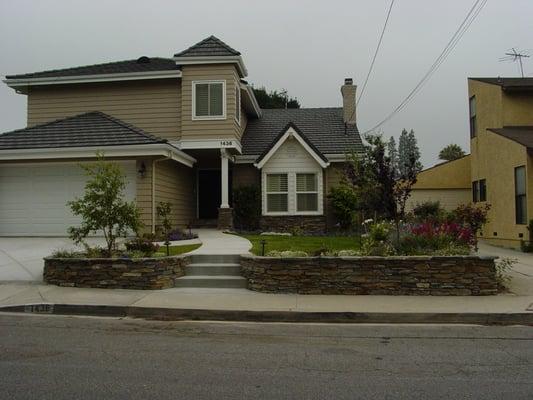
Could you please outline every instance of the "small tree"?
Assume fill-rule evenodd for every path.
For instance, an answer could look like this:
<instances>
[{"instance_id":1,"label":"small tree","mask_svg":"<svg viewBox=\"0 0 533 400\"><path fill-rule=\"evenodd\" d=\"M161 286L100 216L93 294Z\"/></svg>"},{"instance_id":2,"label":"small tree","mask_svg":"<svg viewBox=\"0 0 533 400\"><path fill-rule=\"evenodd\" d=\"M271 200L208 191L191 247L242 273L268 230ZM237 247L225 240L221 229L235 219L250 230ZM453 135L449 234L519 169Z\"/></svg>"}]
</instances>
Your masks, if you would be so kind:
<instances>
[{"instance_id":1,"label":"small tree","mask_svg":"<svg viewBox=\"0 0 533 400\"><path fill-rule=\"evenodd\" d=\"M98 160L95 164L81 165L88 177L83 196L67 203L70 207L74 215L80 216L82 219L81 226L68 228L69 237L77 244L81 243L85 244L84 240L92 233L103 232L107 245L107 256L111 257L118 237L126 237L129 231L138 232L141 226L139 211L134 202L125 202L123 193L126 186L126 177L119 166L115 163L105 161L102 154L98 153Z\"/></svg>"},{"instance_id":2,"label":"small tree","mask_svg":"<svg viewBox=\"0 0 533 400\"><path fill-rule=\"evenodd\" d=\"M160 202L157 206L157 212L158 216L161 220L161 222L165 239L168 239L172 226L170 219L171 211L172 213L172 208L171 203L167 202Z\"/></svg>"},{"instance_id":3,"label":"small tree","mask_svg":"<svg viewBox=\"0 0 533 400\"><path fill-rule=\"evenodd\" d=\"M233 191L233 198L234 220L235 225L238 229L252 231L258 229L260 224L261 210L261 191L259 186L255 185L245 186L236 187Z\"/></svg>"},{"instance_id":4,"label":"small tree","mask_svg":"<svg viewBox=\"0 0 533 400\"><path fill-rule=\"evenodd\" d=\"M439 152L439 159L446 161L450 161L458 159L466 155L464 151L459 145L455 144L450 144L445 147Z\"/></svg>"},{"instance_id":5,"label":"small tree","mask_svg":"<svg viewBox=\"0 0 533 400\"><path fill-rule=\"evenodd\" d=\"M328 196L331 202L333 213L338 221L342 229L349 229L353 227L356 217L356 213L359 207L359 200L354 190L345 184L340 184L342 185L332 187Z\"/></svg>"}]
</instances>

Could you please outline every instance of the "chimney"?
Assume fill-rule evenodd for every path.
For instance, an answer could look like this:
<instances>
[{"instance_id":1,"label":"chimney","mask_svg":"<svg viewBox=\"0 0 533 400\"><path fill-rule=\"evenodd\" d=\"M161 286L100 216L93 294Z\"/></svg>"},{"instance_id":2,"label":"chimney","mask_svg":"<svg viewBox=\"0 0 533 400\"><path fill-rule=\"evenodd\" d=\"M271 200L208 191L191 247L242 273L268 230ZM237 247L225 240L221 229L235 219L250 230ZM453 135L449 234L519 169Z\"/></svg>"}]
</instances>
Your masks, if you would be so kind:
<instances>
[{"instance_id":1,"label":"chimney","mask_svg":"<svg viewBox=\"0 0 533 400\"><path fill-rule=\"evenodd\" d=\"M356 124L356 90L357 86L353 84L353 78L345 78L344 86L341 86L341 92L343 99L343 119L345 124L352 125Z\"/></svg>"}]
</instances>

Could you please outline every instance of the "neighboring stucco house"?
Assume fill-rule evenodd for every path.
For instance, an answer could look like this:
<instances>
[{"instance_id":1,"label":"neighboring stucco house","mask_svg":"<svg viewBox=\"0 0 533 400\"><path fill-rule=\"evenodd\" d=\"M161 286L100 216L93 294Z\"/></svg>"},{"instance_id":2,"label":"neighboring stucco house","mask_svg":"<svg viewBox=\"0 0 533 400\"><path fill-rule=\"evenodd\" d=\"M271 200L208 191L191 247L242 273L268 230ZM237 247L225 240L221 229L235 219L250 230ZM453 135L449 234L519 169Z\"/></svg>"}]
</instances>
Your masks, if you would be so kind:
<instances>
[{"instance_id":1,"label":"neighboring stucco house","mask_svg":"<svg viewBox=\"0 0 533 400\"><path fill-rule=\"evenodd\" d=\"M0 236L63 236L68 226L76 222L65 203L83 191L85 178L78 164L95 160L96 151L103 151L106 158L120 161L128 178L127 197L136 201L147 229L154 231L157 225L156 206L161 201L172 203L174 225L181 227L191 224L218 224L221 229L232 225L232 189L244 185L259 185L262 191L262 228L270 230L286 230L295 225L306 231L325 231L335 223L327 199L327 191L341 179L339 172L347 152L361 150L361 141L356 124L355 99L356 87L349 78L342 87L343 108L324 108L264 110L259 107L251 86L244 80L247 72L241 53L212 36L169 58L140 57L134 60L7 76L4 82L19 93L27 96L27 128L0 134Z\"/></svg>"},{"instance_id":2,"label":"neighboring stucco house","mask_svg":"<svg viewBox=\"0 0 533 400\"><path fill-rule=\"evenodd\" d=\"M454 209L461 204L468 204L471 200L471 173L470 169L471 165L470 155L466 155L458 159L440 163L434 166L421 171L417 176L417 182L413 186L412 191L407 203L407 210L411 210L417 205L429 201L439 201L441 207L449 211Z\"/></svg>"}]
</instances>

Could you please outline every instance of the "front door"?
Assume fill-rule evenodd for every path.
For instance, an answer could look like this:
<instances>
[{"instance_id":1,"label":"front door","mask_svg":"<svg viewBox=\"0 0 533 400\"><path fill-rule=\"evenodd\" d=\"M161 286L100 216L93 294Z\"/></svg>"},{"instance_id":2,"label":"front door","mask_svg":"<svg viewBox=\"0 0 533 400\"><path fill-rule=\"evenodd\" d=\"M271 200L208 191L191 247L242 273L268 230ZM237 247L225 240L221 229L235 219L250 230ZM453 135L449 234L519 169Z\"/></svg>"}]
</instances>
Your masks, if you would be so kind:
<instances>
[{"instance_id":1,"label":"front door","mask_svg":"<svg viewBox=\"0 0 533 400\"><path fill-rule=\"evenodd\" d=\"M200 219L216 219L218 216L218 209L221 203L221 170L198 170L198 215Z\"/></svg>"}]
</instances>

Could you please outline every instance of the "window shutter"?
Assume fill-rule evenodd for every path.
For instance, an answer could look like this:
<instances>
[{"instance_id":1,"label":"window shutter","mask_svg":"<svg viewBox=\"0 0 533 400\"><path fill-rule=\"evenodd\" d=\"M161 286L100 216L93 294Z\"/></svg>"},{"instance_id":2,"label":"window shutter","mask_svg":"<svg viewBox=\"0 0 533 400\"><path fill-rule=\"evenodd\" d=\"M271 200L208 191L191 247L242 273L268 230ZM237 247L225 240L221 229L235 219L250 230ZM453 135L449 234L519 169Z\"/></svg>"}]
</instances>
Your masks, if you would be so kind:
<instances>
[{"instance_id":1,"label":"window shutter","mask_svg":"<svg viewBox=\"0 0 533 400\"><path fill-rule=\"evenodd\" d=\"M196 107L195 114L197 116L209 116L209 107L208 103L209 93L209 84L196 84L195 89L196 90L195 97L195 109Z\"/></svg>"}]
</instances>

